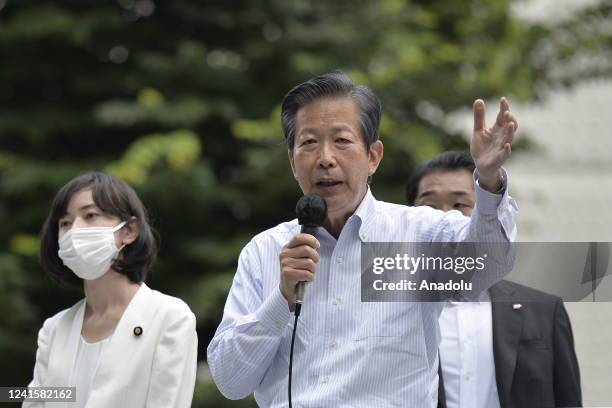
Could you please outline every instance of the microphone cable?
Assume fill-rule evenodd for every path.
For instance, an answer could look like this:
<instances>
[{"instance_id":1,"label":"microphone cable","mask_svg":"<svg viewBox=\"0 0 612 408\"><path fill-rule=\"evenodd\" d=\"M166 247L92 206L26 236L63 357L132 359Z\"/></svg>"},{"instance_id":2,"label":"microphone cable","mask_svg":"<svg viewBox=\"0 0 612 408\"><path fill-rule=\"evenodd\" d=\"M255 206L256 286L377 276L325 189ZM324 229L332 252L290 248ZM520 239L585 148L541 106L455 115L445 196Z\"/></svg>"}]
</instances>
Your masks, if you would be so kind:
<instances>
[{"instance_id":1,"label":"microphone cable","mask_svg":"<svg viewBox=\"0 0 612 408\"><path fill-rule=\"evenodd\" d=\"M288 390L288 398L289 408L292 408L292 373L293 363L294 345L298 320L301 310L302 303L296 303L295 306L295 313L294 311L295 316L294 325L292 333L290 350L289 367Z\"/></svg>"}]
</instances>

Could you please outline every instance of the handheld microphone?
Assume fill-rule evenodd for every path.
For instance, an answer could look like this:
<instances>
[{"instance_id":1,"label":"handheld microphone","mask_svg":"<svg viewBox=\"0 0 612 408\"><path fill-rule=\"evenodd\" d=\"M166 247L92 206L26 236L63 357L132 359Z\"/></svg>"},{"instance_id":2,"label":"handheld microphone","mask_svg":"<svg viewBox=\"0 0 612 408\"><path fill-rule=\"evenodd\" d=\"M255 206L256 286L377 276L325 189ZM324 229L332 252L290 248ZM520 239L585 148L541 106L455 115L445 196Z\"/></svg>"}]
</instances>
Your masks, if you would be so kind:
<instances>
[{"instance_id":1,"label":"handheld microphone","mask_svg":"<svg viewBox=\"0 0 612 408\"><path fill-rule=\"evenodd\" d=\"M301 226L301 233L314 235L317 228L318 227L322 226L327 216L327 206L325 200L317 194L310 194L309 195L305 195L298 200L296 207L296 213L298 221ZM296 287L296 304L302 304L304 297L305 282L299 282Z\"/></svg>"},{"instance_id":2,"label":"handheld microphone","mask_svg":"<svg viewBox=\"0 0 612 408\"><path fill-rule=\"evenodd\" d=\"M302 196L298 201L296 207L296 212L299 224L301 225L301 233L314 235L317 227L322 226L327 216L327 205L323 198L315 194ZM289 408L292 408L292 375L293 361L294 345L299 316L304 297L305 282L299 282L296 286L296 301L294 313L295 319L291 339L289 365L288 392L288 400Z\"/></svg>"}]
</instances>

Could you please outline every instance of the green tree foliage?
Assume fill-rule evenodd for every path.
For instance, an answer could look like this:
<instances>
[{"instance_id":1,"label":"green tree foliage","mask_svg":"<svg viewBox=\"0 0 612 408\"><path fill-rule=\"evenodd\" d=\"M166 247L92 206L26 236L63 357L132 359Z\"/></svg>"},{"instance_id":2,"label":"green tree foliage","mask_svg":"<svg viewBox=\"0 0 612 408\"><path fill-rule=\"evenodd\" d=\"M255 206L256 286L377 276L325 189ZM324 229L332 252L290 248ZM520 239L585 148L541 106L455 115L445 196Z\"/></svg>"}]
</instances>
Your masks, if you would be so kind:
<instances>
[{"instance_id":1,"label":"green tree foliage","mask_svg":"<svg viewBox=\"0 0 612 408\"><path fill-rule=\"evenodd\" d=\"M293 217L293 206L301 192L291 176L279 122L280 99L292 86L316 74L342 68L358 82L369 85L382 99L385 113L382 125L385 159L371 186L379 199L402 202L405 178L416 164L447 148L466 147L465 142L445 126L447 113L470 106L473 99L507 95L516 102L543 98L549 88L572 85L580 79L610 75L609 2L583 11L566 21L531 25L515 17L509 0L481 1L357 0L353 1L265 0L212 1L90 0L35 1L0 0L0 348L2 385L23 385L31 378L37 331L44 319L80 299L82 292L57 285L44 276L37 262L38 235L56 189L75 175L90 169L106 170L123 178L137 189L162 237L160 255L151 277L151 286L186 300L198 317L200 360L219 320L241 247L256 233ZM226 401L218 394L203 365L193 406L253 406L253 400L238 403Z\"/></svg>"}]
</instances>

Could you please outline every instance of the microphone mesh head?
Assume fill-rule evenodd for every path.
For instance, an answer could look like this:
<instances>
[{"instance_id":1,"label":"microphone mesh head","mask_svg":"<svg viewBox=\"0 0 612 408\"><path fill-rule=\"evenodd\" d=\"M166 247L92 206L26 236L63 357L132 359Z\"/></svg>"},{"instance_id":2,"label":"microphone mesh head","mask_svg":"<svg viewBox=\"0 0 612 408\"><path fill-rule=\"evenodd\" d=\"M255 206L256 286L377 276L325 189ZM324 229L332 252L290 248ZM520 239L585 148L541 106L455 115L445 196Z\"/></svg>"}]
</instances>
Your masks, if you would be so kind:
<instances>
[{"instance_id":1,"label":"microphone mesh head","mask_svg":"<svg viewBox=\"0 0 612 408\"><path fill-rule=\"evenodd\" d=\"M317 227L322 226L327 215L327 208L325 200L317 194L309 194L301 197L298 201L296 207L296 214L300 225L312 226Z\"/></svg>"}]
</instances>

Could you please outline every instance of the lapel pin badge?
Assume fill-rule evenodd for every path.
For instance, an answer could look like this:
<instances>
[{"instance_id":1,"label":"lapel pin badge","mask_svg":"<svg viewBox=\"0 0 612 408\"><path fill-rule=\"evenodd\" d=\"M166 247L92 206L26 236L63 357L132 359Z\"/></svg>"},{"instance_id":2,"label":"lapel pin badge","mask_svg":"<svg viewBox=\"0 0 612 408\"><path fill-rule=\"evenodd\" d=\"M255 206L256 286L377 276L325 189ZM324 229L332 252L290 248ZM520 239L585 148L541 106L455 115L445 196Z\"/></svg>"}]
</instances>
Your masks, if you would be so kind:
<instances>
[{"instance_id":1,"label":"lapel pin badge","mask_svg":"<svg viewBox=\"0 0 612 408\"><path fill-rule=\"evenodd\" d=\"M520 309L522 308L522 304L518 303L517 304L513 304L513 309L516 310Z\"/></svg>"},{"instance_id":2,"label":"lapel pin badge","mask_svg":"<svg viewBox=\"0 0 612 408\"><path fill-rule=\"evenodd\" d=\"M138 326L135 326L133 330L133 334L137 337L142 335L143 331L142 327Z\"/></svg>"}]
</instances>

